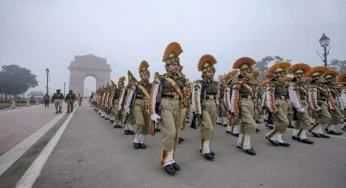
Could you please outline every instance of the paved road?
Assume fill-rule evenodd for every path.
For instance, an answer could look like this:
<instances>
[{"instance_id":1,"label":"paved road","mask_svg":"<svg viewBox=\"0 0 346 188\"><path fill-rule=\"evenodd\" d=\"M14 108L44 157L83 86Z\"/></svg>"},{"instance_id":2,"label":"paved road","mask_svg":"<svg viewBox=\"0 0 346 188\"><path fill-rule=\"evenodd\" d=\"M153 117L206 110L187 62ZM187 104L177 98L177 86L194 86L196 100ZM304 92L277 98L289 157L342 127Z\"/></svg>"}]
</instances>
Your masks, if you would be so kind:
<instances>
[{"instance_id":1,"label":"paved road","mask_svg":"<svg viewBox=\"0 0 346 188\"><path fill-rule=\"evenodd\" d=\"M216 153L216 159L212 162L204 160L198 151L199 143L199 132L189 128L183 135L187 140L178 148L177 161L183 169L173 177L167 175L159 165L160 153L160 135L147 137L147 150L136 150L132 147L131 136L125 136L121 129L113 129L110 123L100 118L98 114L86 105L78 108L33 187L38 188L88 187L93 188L105 187L144 188L162 188L225 187L267 187L279 188L306 187L323 188L327 187L342 188L346 186L346 137L342 136L329 139L315 139L315 145L307 145L299 143L290 139L291 130L285 134L285 139L293 145L289 148L271 146L264 138L265 127L261 127L261 133L255 135L252 141L253 146L257 152L257 156L248 156L235 147L236 138L225 133L223 127L217 125L211 147Z\"/></svg>"},{"instance_id":2,"label":"paved road","mask_svg":"<svg viewBox=\"0 0 346 188\"><path fill-rule=\"evenodd\" d=\"M35 106L27 107L23 107L13 110L0 111L0 156L12 148L26 138L36 131L52 119L58 115L53 112L55 111L53 106L45 109L43 105L39 105Z\"/></svg>"}]
</instances>

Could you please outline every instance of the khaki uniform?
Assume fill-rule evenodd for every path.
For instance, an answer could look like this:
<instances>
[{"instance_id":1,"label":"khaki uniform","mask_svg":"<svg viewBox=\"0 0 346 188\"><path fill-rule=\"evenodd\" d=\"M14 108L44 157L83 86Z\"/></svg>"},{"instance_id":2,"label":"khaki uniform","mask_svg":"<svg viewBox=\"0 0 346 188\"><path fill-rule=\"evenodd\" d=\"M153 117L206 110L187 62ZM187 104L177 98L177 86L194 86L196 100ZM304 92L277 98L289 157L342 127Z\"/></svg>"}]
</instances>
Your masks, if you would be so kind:
<instances>
[{"instance_id":1,"label":"khaki uniform","mask_svg":"<svg viewBox=\"0 0 346 188\"><path fill-rule=\"evenodd\" d=\"M204 79L197 82L194 86L192 97L192 105L196 114L201 116L201 145L200 149L202 154L206 154L211 153L209 144L212 137L215 123L218 116L218 110L219 104L217 93L218 95L218 82L212 80ZM220 107L223 108L225 107Z\"/></svg>"},{"instance_id":2,"label":"khaki uniform","mask_svg":"<svg viewBox=\"0 0 346 188\"><path fill-rule=\"evenodd\" d=\"M240 126L239 135L237 145L238 147L244 149L242 150L247 150L251 149L250 143L251 135L253 135L256 131L256 124L253 117L254 115L254 104L252 100L254 93L252 89L248 84L249 83L243 82L245 83L238 83L234 85L232 89L231 108L231 112L234 112L239 113L239 117L238 122Z\"/></svg>"},{"instance_id":3,"label":"khaki uniform","mask_svg":"<svg viewBox=\"0 0 346 188\"><path fill-rule=\"evenodd\" d=\"M309 89L309 97L310 105L314 112L317 116L316 122L315 123L309 131L317 135L324 134L323 129L324 128L330 123L331 119L331 115L329 111L329 104L330 106L328 99L329 94L327 90L324 86L312 85Z\"/></svg>"},{"instance_id":4,"label":"khaki uniform","mask_svg":"<svg viewBox=\"0 0 346 188\"><path fill-rule=\"evenodd\" d=\"M289 97L292 103L294 114L295 126L293 131L292 138L302 142L304 142L312 144L313 142L308 139L307 138L305 133L311 127L310 122L310 117L308 113L309 107L308 103L307 102L308 97L307 96L307 92L304 87L295 83L293 83L289 88ZM300 110L300 109L304 109L305 110Z\"/></svg>"},{"instance_id":5,"label":"khaki uniform","mask_svg":"<svg viewBox=\"0 0 346 188\"><path fill-rule=\"evenodd\" d=\"M287 94L286 88L282 85L276 83L272 83L272 84L268 86L266 94L267 94L267 99L269 100L266 100L268 109L272 114L275 120L274 125L275 123L275 126L273 130L269 132L266 136L266 138L271 140L272 141L280 143L283 143L282 137L282 133L284 133L289 124L288 117L287 119L288 110L288 106L286 101L288 93Z\"/></svg>"},{"instance_id":6,"label":"khaki uniform","mask_svg":"<svg viewBox=\"0 0 346 188\"><path fill-rule=\"evenodd\" d=\"M334 101L334 103L330 104L329 109L329 111L331 115L331 120L329 124L326 128L326 130L328 133L332 133L336 132L335 127L333 126L337 126L340 123L343 118L343 114L341 112L339 108L340 104L338 106L339 101L337 92L334 86L329 85L326 87L329 87L328 90L330 93Z\"/></svg>"},{"instance_id":7,"label":"khaki uniform","mask_svg":"<svg viewBox=\"0 0 346 188\"><path fill-rule=\"evenodd\" d=\"M76 99L76 97L74 93L69 93L68 95L67 93L65 100L67 103L67 110L68 112L72 112L73 110L74 103Z\"/></svg>"},{"instance_id":8,"label":"khaki uniform","mask_svg":"<svg viewBox=\"0 0 346 188\"><path fill-rule=\"evenodd\" d=\"M137 86L133 86L131 92L129 96L132 100L126 104L127 106L125 108L130 108L129 106L131 106L132 116L135 122L136 126L135 135L132 142L137 143L144 144L144 138L149 132L150 117L149 112L149 105L150 95L152 84L150 83L139 82Z\"/></svg>"},{"instance_id":9,"label":"khaki uniform","mask_svg":"<svg viewBox=\"0 0 346 188\"><path fill-rule=\"evenodd\" d=\"M61 112L62 108L62 102L64 99L64 95L61 93L56 93L52 96L52 100L54 103L57 114L59 112Z\"/></svg>"},{"instance_id":10,"label":"khaki uniform","mask_svg":"<svg viewBox=\"0 0 346 188\"><path fill-rule=\"evenodd\" d=\"M185 115L182 111L184 107L181 100L180 96L170 81L165 78L172 79L177 85L181 93L185 84L181 79L172 75L165 74L158 77L155 81L152 87L150 103L150 114L152 115L159 114L161 117L160 125L162 128L162 141L161 164L162 166L166 166L175 163L175 151L177 146L179 130L183 124L184 116Z\"/></svg>"}]
</instances>

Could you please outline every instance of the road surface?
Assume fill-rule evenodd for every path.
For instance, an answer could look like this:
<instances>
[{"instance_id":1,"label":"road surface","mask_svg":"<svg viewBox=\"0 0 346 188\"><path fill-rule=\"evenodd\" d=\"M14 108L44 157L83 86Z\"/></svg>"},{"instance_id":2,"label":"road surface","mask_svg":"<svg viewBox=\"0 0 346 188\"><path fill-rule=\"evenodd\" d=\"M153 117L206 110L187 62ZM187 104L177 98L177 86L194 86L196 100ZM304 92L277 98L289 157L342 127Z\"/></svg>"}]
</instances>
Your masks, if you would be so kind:
<instances>
[{"instance_id":1,"label":"road surface","mask_svg":"<svg viewBox=\"0 0 346 188\"><path fill-rule=\"evenodd\" d=\"M199 130L189 129L181 135L186 139L179 147L177 151L176 161L182 168L175 176L168 176L160 166L160 135L146 137L147 149L135 150L132 145L132 136L125 136L122 129L114 129L110 123L102 118L91 108L86 103L78 108L73 115L60 139L45 164L40 174L33 185L34 188L68 188L72 187L81 188L122 188L213 188L231 187L236 188L258 187L269 188L324 188L328 187L335 188L344 188L346 184L346 134L328 139L310 138L316 142L313 146L300 143L291 139L291 129L285 133L284 139L291 144L290 148L272 146L265 138L265 133L270 130L260 125L261 132L253 136L252 145L256 152L257 156L250 156L236 148L236 138L225 133L225 128L217 125L214 131L214 137L211 142L211 148L216 154L215 160L211 162L204 159L199 152ZM10 179L12 184L8 183L5 187L14 187L13 183L17 182L32 163L22 159L20 166L27 166L16 171L10 168L11 176L4 174L4 178L0 177L0 185Z\"/></svg>"}]
</instances>

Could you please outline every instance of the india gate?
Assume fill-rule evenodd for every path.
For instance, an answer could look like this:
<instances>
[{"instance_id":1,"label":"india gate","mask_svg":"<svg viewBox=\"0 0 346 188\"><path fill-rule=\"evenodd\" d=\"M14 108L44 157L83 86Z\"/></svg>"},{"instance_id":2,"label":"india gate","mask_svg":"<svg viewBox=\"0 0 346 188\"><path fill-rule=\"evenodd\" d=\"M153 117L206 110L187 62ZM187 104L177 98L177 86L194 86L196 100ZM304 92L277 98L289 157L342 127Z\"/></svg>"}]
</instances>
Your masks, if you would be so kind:
<instances>
[{"instance_id":1,"label":"india gate","mask_svg":"<svg viewBox=\"0 0 346 188\"><path fill-rule=\"evenodd\" d=\"M96 80L96 89L100 87L110 81L110 75L112 70L111 69L109 64L107 64L107 59L98 57L91 54L87 55L81 56L75 56L75 58L71 63L69 67L68 66L70 73L70 89L72 89L74 93L83 95L84 91L84 83L85 79L87 76L91 76L95 78Z\"/></svg>"}]
</instances>

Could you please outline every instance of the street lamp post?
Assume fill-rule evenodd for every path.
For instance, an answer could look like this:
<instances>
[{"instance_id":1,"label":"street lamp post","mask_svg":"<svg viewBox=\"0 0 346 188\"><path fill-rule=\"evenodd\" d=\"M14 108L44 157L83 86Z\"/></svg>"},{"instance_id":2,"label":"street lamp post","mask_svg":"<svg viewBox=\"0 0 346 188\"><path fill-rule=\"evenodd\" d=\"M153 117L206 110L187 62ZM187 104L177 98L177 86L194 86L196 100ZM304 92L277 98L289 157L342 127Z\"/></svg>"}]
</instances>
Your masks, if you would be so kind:
<instances>
[{"instance_id":1,"label":"street lamp post","mask_svg":"<svg viewBox=\"0 0 346 188\"><path fill-rule=\"evenodd\" d=\"M49 73L49 69L47 67L46 72L47 76L47 80L46 93L48 94L49 93L48 86L48 79Z\"/></svg>"},{"instance_id":2,"label":"street lamp post","mask_svg":"<svg viewBox=\"0 0 346 188\"><path fill-rule=\"evenodd\" d=\"M330 39L323 33L322 37L319 40L320 44L324 49L324 59L322 59L324 63L324 66L327 66L327 56L329 53L329 49L327 53L327 47L328 47L330 43Z\"/></svg>"}]
</instances>

